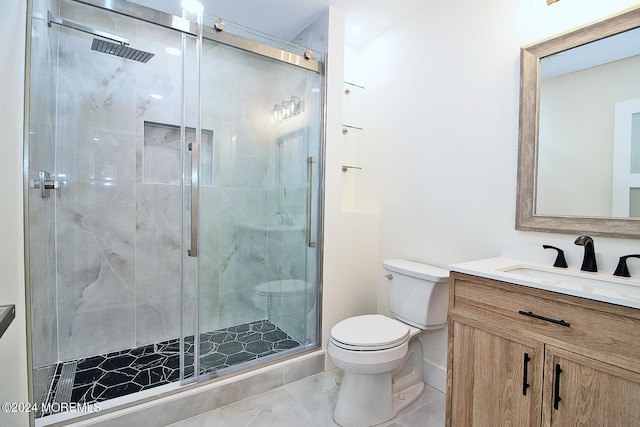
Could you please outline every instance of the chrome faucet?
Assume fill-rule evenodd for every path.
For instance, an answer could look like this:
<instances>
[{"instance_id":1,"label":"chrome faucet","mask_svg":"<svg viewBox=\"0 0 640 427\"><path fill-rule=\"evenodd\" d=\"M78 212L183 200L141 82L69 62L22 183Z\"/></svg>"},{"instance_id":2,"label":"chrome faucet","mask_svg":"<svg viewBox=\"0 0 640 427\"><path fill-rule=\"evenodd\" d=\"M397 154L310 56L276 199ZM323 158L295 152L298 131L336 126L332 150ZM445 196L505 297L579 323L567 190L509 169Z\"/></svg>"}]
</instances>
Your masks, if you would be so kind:
<instances>
[{"instance_id":1,"label":"chrome faucet","mask_svg":"<svg viewBox=\"0 0 640 427\"><path fill-rule=\"evenodd\" d=\"M592 238L586 235L582 235L577 238L574 243L577 245L584 246L585 248L583 262L581 268L582 271L597 272L597 266L594 248L594 243Z\"/></svg>"}]
</instances>

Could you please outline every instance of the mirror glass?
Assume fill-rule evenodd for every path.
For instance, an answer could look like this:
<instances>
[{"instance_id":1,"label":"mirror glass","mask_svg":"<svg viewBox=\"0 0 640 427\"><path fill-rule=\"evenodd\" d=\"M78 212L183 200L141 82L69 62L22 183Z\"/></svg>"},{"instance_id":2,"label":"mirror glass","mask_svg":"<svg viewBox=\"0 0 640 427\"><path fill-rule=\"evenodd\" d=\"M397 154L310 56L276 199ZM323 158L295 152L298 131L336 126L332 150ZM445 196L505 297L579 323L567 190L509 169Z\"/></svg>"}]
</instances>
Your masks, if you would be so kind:
<instances>
[{"instance_id":1,"label":"mirror glass","mask_svg":"<svg viewBox=\"0 0 640 427\"><path fill-rule=\"evenodd\" d=\"M521 75L517 205L516 210L516 229L565 233L586 233L619 237L640 238L640 6L603 20L525 47L521 49Z\"/></svg>"},{"instance_id":2,"label":"mirror glass","mask_svg":"<svg viewBox=\"0 0 640 427\"><path fill-rule=\"evenodd\" d=\"M631 128L635 117L640 117L640 29L634 29L541 58L540 63L539 130L537 174L536 214L549 215L601 217L630 217L634 191L634 171L631 154L640 150L632 150L633 132L619 132L616 139L616 127ZM615 151L625 152L621 159L614 156Z\"/></svg>"}]
</instances>

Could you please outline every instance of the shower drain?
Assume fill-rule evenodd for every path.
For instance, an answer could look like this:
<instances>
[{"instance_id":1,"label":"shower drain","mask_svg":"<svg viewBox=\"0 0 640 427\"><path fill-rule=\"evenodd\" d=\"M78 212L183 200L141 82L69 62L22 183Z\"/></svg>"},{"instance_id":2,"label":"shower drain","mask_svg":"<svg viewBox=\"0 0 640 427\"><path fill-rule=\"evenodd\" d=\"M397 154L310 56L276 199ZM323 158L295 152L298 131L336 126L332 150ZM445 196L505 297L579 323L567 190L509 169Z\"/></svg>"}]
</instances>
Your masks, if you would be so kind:
<instances>
[{"instance_id":1,"label":"shower drain","mask_svg":"<svg viewBox=\"0 0 640 427\"><path fill-rule=\"evenodd\" d=\"M63 365L61 373L57 385L54 399L54 403L59 404L67 404L71 402L72 393L77 365L77 360Z\"/></svg>"},{"instance_id":2,"label":"shower drain","mask_svg":"<svg viewBox=\"0 0 640 427\"><path fill-rule=\"evenodd\" d=\"M36 412L36 417L47 415L52 412L57 412L62 408L68 408L71 402L77 367L77 361L71 361L60 364L48 366L36 369L34 373L34 408Z\"/></svg>"}]
</instances>

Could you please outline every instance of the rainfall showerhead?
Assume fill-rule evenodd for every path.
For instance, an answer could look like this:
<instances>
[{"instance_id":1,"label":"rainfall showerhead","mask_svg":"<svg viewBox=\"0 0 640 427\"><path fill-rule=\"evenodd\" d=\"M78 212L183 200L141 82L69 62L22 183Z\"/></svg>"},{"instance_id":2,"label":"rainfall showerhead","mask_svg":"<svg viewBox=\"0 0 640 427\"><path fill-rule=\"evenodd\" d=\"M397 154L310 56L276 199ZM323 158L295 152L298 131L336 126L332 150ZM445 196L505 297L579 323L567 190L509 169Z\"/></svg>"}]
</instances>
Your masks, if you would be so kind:
<instances>
[{"instance_id":1,"label":"rainfall showerhead","mask_svg":"<svg viewBox=\"0 0 640 427\"><path fill-rule=\"evenodd\" d=\"M155 54L128 47L124 45L94 38L91 49L95 51L112 55L140 62L147 63Z\"/></svg>"},{"instance_id":2,"label":"rainfall showerhead","mask_svg":"<svg viewBox=\"0 0 640 427\"><path fill-rule=\"evenodd\" d=\"M101 39L94 38L91 49L95 51L101 52L136 61L146 63L154 56L154 54L127 47L129 40L120 36L109 33L105 31L88 27L68 20L53 16L49 10L47 13L47 20L49 28L53 24L69 28L100 37ZM106 39L111 41L101 40Z\"/></svg>"}]
</instances>

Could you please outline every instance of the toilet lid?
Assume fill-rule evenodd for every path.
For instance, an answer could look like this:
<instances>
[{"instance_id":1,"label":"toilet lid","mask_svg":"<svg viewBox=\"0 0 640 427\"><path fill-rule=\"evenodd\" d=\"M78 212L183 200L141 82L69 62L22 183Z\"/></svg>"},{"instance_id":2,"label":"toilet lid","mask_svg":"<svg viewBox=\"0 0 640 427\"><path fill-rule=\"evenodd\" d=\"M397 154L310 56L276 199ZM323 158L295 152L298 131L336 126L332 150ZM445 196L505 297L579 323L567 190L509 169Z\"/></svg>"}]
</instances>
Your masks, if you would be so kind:
<instances>
[{"instance_id":1,"label":"toilet lid","mask_svg":"<svg viewBox=\"0 0 640 427\"><path fill-rule=\"evenodd\" d=\"M398 321L379 314L373 315L365 315L352 317L341 321L334 326L331 331L331 339L335 345L346 349L355 350L380 350L392 348L401 345L409 339L410 333L410 329L408 325Z\"/></svg>"}]
</instances>

